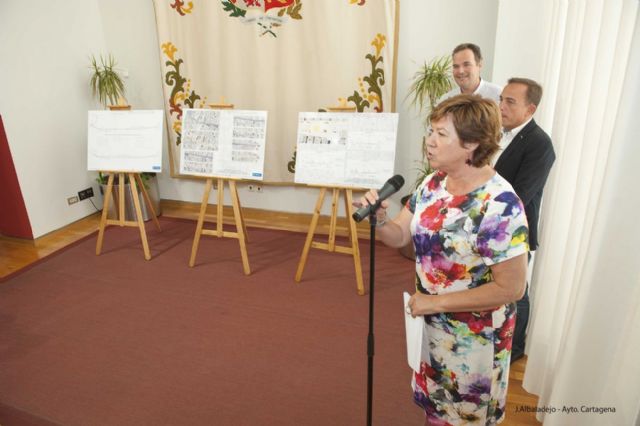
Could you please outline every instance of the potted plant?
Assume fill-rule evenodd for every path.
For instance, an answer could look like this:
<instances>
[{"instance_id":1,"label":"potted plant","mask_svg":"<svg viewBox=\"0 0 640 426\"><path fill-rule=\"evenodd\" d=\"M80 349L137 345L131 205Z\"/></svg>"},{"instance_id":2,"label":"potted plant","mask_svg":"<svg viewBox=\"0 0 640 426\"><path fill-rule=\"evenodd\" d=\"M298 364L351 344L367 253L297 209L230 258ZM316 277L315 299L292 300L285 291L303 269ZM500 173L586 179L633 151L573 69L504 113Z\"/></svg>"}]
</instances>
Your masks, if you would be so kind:
<instances>
[{"instance_id":1,"label":"potted plant","mask_svg":"<svg viewBox=\"0 0 640 426\"><path fill-rule=\"evenodd\" d=\"M94 97L106 108L113 110L127 110L132 109L124 97L125 93L124 82L116 68L116 61L111 53L106 58L101 55L98 61L94 55L90 57L90 66L91 72L90 85ZM144 172L140 175L151 200L156 214L160 214L159 192L155 173ZM136 220L134 206L128 178L124 181L125 189L125 220ZM104 194L109 176L98 171L97 181L100 185L101 193ZM143 219L148 221L151 217L142 194L140 194L140 202ZM113 217L116 213L115 205L118 201L114 197L114 201L110 206L110 213ZM114 193L118 194L118 175L114 183Z\"/></svg>"},{"instance_id":2,"label":"potted plant","mask_svg":"<svg viewBox=\"0 0 640 426\"><path fill-rule=\"evenodd\" d=\"M451 58L448 54L424 63L415 73L408 93L405 99L411 99L411 107L417 107L420 115L424 114L425 118L423 123L426 130L429 124L428 119L429 112L434 108L440 98L451 89ZM422 140L422 158L419 166L417 179L414 187L417 187L428 174L432 171L424 154L425 143L426 139Z\"/></svg>"},{"instance_id":3,"label":"potted plant","mask_svg":"<svg viewBox=\"0 0 640 426\"><path fill-rule=\"evenodd\" d=\"M105 58L100 55L100 65L95 56L91 55L91 65L92 73L90 81L90 85L93 95L105 108L109 105L110 109L126 109L130 108L126 103L124 96L125 92L124 83L121 77L116 70L116 62L114 56L110 54Z\"/></svg>"},{"instance_id":4,"label":"potted plant","mask_svg":"<svg viewBox=\"0 0 640 426\"><path fill-rule=\"evenodd\" d=\"M427 63L426 61L414 74L407 98L412 98L411 106L419 108L419 113L422 113L427 106L429 110L433 109L440 98L451 89L451 57L447 55L434 59Z\"/></svg>"},{"instance_id":5,"label":"potted plant","mask_svg":"<svg viewBox=\"0 0 640 426\"><path fill-rule=\"evenodd\" d=\"M155 173L150 173L144 172L139 174L147 192L156 215L161 215L161 209L159 191ZM125 220L130 221L137 221L137 216L135 210L135 205L132 197L132 193L128 177L125 176L124 202L125 208ZM108 214L110 218L116 218L118 213L117 203L119 202L118 197L119 190L118 190L120 182L116 173L113 186L112 199L109 207ZM138 198L141 210L143 220L146 221L152 218L151 212L148 208L140 187L139 189ZM100 191L103 197L106 191L108 176L99 172L99 176L96 180L100 185Z\"/></svg>"},{"instance_id":6,"label":"potted plant","mask_svg":"<svg viewBox=\"0 0 640 426\"><path fill-rule=\"evenodd\" d=\"M411 86L405 99L411 99L411 107L417 107L420 115L424 114L424 118L423 124L426 130L429 124L428 119L429 113L435 106L440 98L451 89L451 58L449 55L433 58L430 62L425 61L423 65L418 68L413 77ZM422 139L422 157L417 168L418 172L414 188L417 188L427 175L433 172L424 154L426 138ZM415 259L415 254L412 242L406 246L399 249L400 253L409 258ZM402 204L406 203L412 194L409 194L401 199Z\"/></svg>"}]
</instances>

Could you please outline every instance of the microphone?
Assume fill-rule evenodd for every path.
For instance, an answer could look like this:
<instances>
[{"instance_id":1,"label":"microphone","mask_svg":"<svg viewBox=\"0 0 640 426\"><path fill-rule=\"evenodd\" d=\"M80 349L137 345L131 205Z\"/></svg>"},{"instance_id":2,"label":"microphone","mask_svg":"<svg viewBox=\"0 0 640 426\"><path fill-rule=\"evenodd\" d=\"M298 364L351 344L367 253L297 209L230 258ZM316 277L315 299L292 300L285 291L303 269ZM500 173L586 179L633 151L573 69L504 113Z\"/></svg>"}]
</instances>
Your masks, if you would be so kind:
<instances>
[{"instance_id":1,"label":"microphone","mask_svg":"<svg viewBox=\"0 0 640 426\"><path fill-rule=\"evenodd\" d=\"M381 202L397 192L404 184L404 178L399 174L390 178L377 193L379 198L376 203L361 207L357 211L353 213L352 217L356 222L360 222L372 212L375 212L380 206Z\"/></svg>"}]
</instances>

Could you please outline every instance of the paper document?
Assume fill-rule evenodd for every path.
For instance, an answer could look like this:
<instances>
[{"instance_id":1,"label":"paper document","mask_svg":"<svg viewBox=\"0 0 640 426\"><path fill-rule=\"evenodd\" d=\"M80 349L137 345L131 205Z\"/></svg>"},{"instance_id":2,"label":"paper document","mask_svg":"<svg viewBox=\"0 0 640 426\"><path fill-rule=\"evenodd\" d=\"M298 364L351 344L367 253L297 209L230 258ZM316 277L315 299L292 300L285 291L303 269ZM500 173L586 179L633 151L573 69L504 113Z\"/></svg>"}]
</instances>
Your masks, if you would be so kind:
<instances>
[{"instance_id":1,"label":"paper document","mask_svg":"<svg viewBox=\"0 0 640 426\"><path fill-rule=\"evenodd\" d=\"M420 372L420 365L422 353L424 326L424 316L418 316L414 318L407 312L407 308L410 297L409 293L403 292L404 302L403 309L405 317L406 338L408 362L409 366L416 372Z\"/></svg>"},{"instance_id":2,"label":"paper document","mask_svg":"<svg viewBox=\"0 0 640 426\"><path fill-rule=\"evenodd\" d=\"M134 110L132 111L88 111L88 123L87 170L94 171L161 172L162 159L163 123L163 110Z\"/></svg>"},{"instance_id":3,"label":"paper document","mask_svg":"<svg viewBox=\"0 0 640 426\"><path fill-rule=\"evenodd\" d=\"M316 185L364 188L381 187L394 172L396 139L398 122L398 113L359 113L355 114L339 113L299 112L296 152L295 182Z\"/></svg>"},{"instance_id":4,"label":"paper document","mask_svg":"<svg viewBox=\"0 0 640 426\"><path fill-rule=\"evenodd\" d=\"M180 156L180 173L189 175L259 180L263 180L263 172L267 125L267 111L195 109L184 109L183 114Z\"/></svg>"}]
</instances>

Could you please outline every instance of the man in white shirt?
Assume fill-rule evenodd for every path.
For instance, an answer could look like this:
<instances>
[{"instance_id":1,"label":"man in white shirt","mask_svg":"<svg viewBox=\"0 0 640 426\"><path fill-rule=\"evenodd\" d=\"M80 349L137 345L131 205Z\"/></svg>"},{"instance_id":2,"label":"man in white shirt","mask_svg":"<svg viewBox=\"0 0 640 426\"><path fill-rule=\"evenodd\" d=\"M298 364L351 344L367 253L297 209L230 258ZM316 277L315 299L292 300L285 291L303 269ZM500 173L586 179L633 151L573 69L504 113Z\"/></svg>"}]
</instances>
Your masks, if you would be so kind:
<instances>
[{"instance_id":1,"label":"man in white shirt","mask_svg":"<svg viewBox=\"0 0 640 426\"><path fill-rule=\"evenodd\" d=\"M448 92L440 98L439 102L456 95L463 94L477 94L484 98L493 100L498 104L502 89L500 86L484 80L479 76L483 65L483 61L481 51L477 45L470 43L459 44L453 51L452 56L452 73L457 86Z\"/></svg>"}]
</instances>

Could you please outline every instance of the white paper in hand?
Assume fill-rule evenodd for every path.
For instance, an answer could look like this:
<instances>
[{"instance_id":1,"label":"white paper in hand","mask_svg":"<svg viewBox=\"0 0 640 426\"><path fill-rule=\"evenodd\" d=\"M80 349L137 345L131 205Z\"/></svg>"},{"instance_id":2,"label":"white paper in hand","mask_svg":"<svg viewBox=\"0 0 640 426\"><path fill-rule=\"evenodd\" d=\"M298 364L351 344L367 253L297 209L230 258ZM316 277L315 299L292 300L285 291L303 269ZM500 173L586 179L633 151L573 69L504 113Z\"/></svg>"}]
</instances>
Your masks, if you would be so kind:
<instances>
[{"instance_id":1,"label":"white paper in hand","mask_svg":"<svg viewBox=\"0 0 640 426\"><path fill-rule=\"evenodd\" d=\"M406 338L408 362L409 366L416 372L420 372L420 366L422 351L424 324L424 318L421 316L413 317L407 313L407 308L410 297L409 293L405 292L403 294L404 302L403 309L405 317Z\"/></svg>"}]
</instances>

